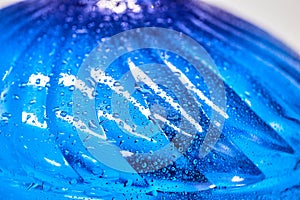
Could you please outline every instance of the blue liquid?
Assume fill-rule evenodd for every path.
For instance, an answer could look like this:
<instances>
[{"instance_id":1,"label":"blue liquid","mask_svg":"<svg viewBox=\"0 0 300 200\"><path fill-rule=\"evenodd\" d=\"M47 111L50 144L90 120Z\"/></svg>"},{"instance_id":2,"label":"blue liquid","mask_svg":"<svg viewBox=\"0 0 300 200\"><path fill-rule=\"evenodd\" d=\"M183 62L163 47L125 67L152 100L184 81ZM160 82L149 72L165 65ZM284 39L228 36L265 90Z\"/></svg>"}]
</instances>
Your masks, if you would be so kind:
<instances>
[{"instance_id":1,"label":"blue liquid","mask_svg":"<svg viewBox=\"0 0 300 200\"><path fill-rule=\"evenodd\" d=\"M32 199L36 198L63 199L76 198L131 199L178 199L221 198L230 199L282 198L289 199L300 198L300 154L299 79L300 59L298 55L270 35L254 26L225 12L202 3L196 3L164 1L140 1L133 5L120 3L115 7L99 5L95 2L73 1L58 2L54 1L25 1L0 10L0 64L1 84L0 165L1 199ZM76 111L84 112L92 110L97 118L84 126L74 118L77 104L74 95L79 89L73 79L79 78L83 63L89 63L91 52L106 39L124 31L143 27L159 27L181 32L199 43L211 57L218 71L211 70L208 65L192 66L188 61L172 52L161 49L144 49L132 51L116 58L105 71L105 76L118 81L126 88L128 83L135 82L130 93L142 106L150 110L151 116L145 117L130 100L118 104L124 97L117 97L116 87L95 78L88 87L95 89L93 107L84 106ZM198 90L218 105L219 99L213 99L208 83L222 82L214 88L224 90L226 104L224 108L227 118L223 116L220 135L204 157L198 156L214 119L214 110L198 96L191 94L175 73L166 67L166 62L176 66ZM107 163L96 157L80 136L81 131L92 130L99 126L107 138L101 143L92 136L87 138L93 145L101 145L103 158ZM140 155L157 151L170 142L174 143L177 151L183 153L170 162L168 150L160 160L154 156L150 167ZM132 63L153 80L160 80L156 90L148 84L143 74L136 75ZM190 125L183 109L196 120L202 131ZM129 130L117 120L110 120L109 115L134 127ZM190 46L180 46L180 41L170 37L170 42L189 50ZM157 128L157 132L146 139L150 127ZM126 153L114 157L114 146ZM131 172L115 168L120 166L130 166ZM191 141L182 131L194 133ZM162 93L171 98L173 103L163 98ZM126 108L131 118L126 120ZM183 110L177 109L175 105L179 104ZM151 62L157 64L150 67ZM127 5L127 11L122 8ZM143 130L138 127L148 127ZM124 109L123 104L129 106Z\"/></svg>"}]
</instances>

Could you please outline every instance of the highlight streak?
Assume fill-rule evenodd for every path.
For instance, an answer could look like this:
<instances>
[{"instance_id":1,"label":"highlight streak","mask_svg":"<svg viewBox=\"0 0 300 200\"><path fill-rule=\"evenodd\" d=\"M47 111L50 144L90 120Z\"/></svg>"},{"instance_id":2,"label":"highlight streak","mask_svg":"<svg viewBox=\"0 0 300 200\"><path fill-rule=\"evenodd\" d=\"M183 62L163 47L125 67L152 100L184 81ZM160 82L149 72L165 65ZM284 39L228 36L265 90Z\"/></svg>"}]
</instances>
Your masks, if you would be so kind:
<instances>
[{"instance_id":1,"label":"highlight streak","mask_svg":"<svg viewBox=\"0 0 300 200\"><path fill-rule=\"evenodd\" d=\"M223 110L216 105L203 94L202 91L198 90L194 84L186 77L186 75L179 70L171 63L165 60L164 61L164 62L173 73L177 73L181 75L178 77L181 82L188 90L192 91L202 100L209 106L214 110L224 117L226 119L230 118L229 117Z\"/></svg>"},{"instance_id":2,"label":"highlight streak","mask_svg":"<svg viewBox=\"0 0 300 200\"><path fill-rule=\"evenodd\" d=\"M159 87L156 83L152 81L150 77L149 77L141 70L137 67L135 65L129 58L128 61L128 62L130 70L132 71L136 79L136 80L144 82L147 85L159 96L164 99L168 103L175 109L181 112L184 117L195 127L196 127L197 131L201 132L203 131L201 126L196 122L194 118L189 115L180 105L181 104L176 103L174 99L172 97L168 96L166 92L160 88Z\"/></svg>"}]
</instances>

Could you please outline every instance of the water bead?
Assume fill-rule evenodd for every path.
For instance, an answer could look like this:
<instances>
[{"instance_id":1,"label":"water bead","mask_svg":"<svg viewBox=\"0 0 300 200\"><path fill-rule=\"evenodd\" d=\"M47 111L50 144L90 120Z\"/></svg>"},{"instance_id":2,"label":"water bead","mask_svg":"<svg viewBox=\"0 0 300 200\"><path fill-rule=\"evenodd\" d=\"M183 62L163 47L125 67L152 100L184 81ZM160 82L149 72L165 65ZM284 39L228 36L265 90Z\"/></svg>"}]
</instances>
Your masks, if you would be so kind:
<instances>
[{"instance_id":1,"label":"water bead","mask_svg":"<svg viewBox=\"0 0 300 200\"><path fill-rule=\"evenodd\" d=\"M31 199L35 198L62 199L164 199L225 199L282 198L289 199L299 197L300 171L299 107L300 59L296 53L266 32L224 11L201 2L161 0L100 1L68 0L62 2L45 0L39 1L27 0L0 10L0 66L1 82L0 161L1 197L8 199Z\"/></svg>"}]
</instances>

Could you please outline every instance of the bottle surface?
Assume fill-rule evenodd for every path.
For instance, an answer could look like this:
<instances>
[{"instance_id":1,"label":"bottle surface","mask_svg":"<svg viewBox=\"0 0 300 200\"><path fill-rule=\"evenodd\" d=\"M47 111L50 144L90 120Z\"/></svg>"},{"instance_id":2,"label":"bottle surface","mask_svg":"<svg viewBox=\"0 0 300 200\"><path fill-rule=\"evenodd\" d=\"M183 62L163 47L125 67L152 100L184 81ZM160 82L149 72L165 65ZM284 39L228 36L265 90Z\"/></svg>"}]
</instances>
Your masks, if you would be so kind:
<instances>
[{"instance_id":1,"label":"bottle surface","mask_svg":"<svg viewBox=\"0 0 300 200\"><path fill-rule=\"evenodd\" d=\"M1 199L85 199L210 199L214 198L235 199L287 199L300 198L300 106L300 59L298 55L275 38L262 30L230 14L201 2L161 0L153 1L80 1L66 0L61 2L46 0L36 1L31 0L21 2L0 10L0 70L1 84L0 165Z\"/></svg>"}]
</instances>

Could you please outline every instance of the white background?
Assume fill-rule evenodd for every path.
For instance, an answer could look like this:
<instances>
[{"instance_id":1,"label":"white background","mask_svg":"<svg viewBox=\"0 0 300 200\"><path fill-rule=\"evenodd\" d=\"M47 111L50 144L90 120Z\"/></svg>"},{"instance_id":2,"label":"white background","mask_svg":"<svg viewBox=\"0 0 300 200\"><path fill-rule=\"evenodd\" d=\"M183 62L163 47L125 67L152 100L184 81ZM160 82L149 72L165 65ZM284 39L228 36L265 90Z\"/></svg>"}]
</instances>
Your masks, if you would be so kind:
<instances>
[{"instance_id":1,"label":"white background","mask_svg":"<svg viewBox=\"0 0 300 200\"><path fill-rule=\"evenodd\" d=\"M203 0L209 3L225 9L255 24L271 33L278 38L282 40L287 44L292 47L300 53L300 0Z\"/></svg>"},{"instance_id":2,"label":"white background","mask_svg":"<svg viewBox=\"0 0 300 200\"><path fill-rule=\"evenodd\" d=\"M268 31L277 37L281 39L287 44L293 48L300 53L300 0L202 0L209 3L225 9L259 26ZM11 3L18 1L19 0L0 0L0 8Z\"/></svg>"}]
</instances>

